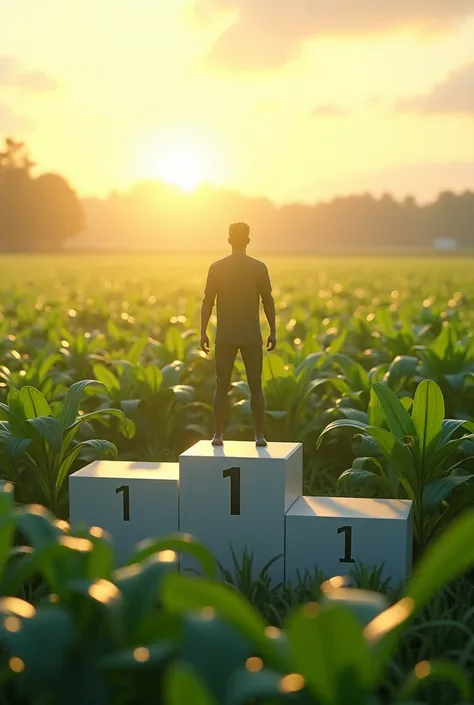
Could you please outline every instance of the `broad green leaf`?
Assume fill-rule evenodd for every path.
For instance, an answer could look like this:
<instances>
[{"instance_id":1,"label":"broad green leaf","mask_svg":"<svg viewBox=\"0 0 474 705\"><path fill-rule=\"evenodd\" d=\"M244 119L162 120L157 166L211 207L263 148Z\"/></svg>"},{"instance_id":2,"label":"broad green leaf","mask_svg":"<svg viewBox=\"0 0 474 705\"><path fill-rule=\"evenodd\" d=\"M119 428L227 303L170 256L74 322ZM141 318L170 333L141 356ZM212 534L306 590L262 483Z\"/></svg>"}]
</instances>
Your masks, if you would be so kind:
<instances>
[{"instance_id":1,"label":"broad green leaf","mask_svg":"<svg viewBox=\"0 0 474 705\"><path fill-rule=\"evenodd\" d=\"M325 436L333 430L340 428L345 428L360 431L368 432L368 425L365 423L359 421L346 419L339 419L333 422L332 422L323 430L318 439L317 444L318 449L321 446L322 440Z\"/></svg>"},{"instance_id":2,"label":"broad green leaf","mask_svg":"<svg viewBox=\"0 0 474 705\"><path fill-rule=\"evenodd\" d=\"M49 689L61 677L64 666L65 655L73 645L74 633L72 618L65 609L60 606L41 606L35 609L26 602L21 614L9 611L10 598L2 598L0 602L0 612L4 617L14 614L21 624L21 628L13 631L7 629L3 626L4 619L0 620L2 625L1 630L2 643L9 656L19 657L25 664L25 676L31 687L40 691L45 688ZM26 613L30 616L23 617Z\"/></svg>"},{"instance_id":3,"label":"broad green leaf","mask_svg":"<svg viewBox=\"0 0 474 705\"><path fill-rule=\"evenodd\" d=\"M292 615L285 626L293 672L302 674L308 686L320 702L335 705L348 701L353 705L366 705L367 685L372 669L370 652L364 640L360 622L349 610L339 605L326 605L319 607L315 604L310 603Z\"/></svg>"},{"instance_id":4,"label":"broad green leaf","mask_svg":"<svg viewBox=\"0 0 474 705\"><path fill-rule=\"evenodd\" d=\"M97 380L83 380L72 385L67 392L61 412L59 417L59 421L63 430L65 430L75 423L78 415L83 394L86 388L94 388L107 392L107 387Z\"/></svg>"},{"instance_id":5,"label":"broad green leaf","mask_svg":"<svg viewBox=\"0 0 474 705\"><path fill-rule=\"evenodd\" d=\"M226 705L246 705L249 703L262 703L270 705L281 702L293 703L291 705L309 705L314 702L308 695L307 691L292 692L290 698L287 693L282 692L282 685L284 688L284 675L268 668L261 668L263 669L255 672L250 672L246 669L237 670L229 681Z\"/></svg>"},{"instance_id":6,"label":"broad green leaf","mask_svg":"<svg viewBox=\"0 0 474 705\"><path fill-rule=\"evenodd\" d=\"M171 643L162 643L143 645L137 648L143 650L143 657L136 647L114 652L99 659L98 666L101 671L109 671L113 673L127 674L130 671L155 671L160 667L168 663L175 654L176 649Z\"/></svg>"},{"instance_id":7,"label":"broad green leaf","mask_svg":"<svg viewBox=\"0 0 474 705\"><path fill-rule=\"evenodd\" d=\"M68 476L74 462L82 451L86 448L92 451L93 460L99 460L116 457L118 453L117 447L109 441L97 439L90 439L77 444L67 453L60 465L55 484L56 494L58 494L64 482Z\"/></svg>"},{"instance_id":8,"label":"broad green leaf","mask_svg":"<svg viewBox=\"0 0 474 705\"><path fill-rule=\"evenodd\" d=\"M120 390L120 382L112 371L102 363L97 363L93 365L93 371L96 378L109 392L113 390Z\"/></svg>"},{"instance_id":9,"label":"broad green leaf","mask_svg":"<svg viewBox=\"0 0 474 705\"><path fill-rule=\"evenodd\" d=\"M14 489L12 483L0 483L0 575L2 575L4 567L8 560L13 541L15 527L14 506Z\"/></svg>"},{"instance_id":10,"label":"broad green leaf","mask_svg":"<svg viewBox=\"0 0 474 705\"><path fill-rule=\"evenodd\" d=\"M342 371L344 375L349 381L353 390L355 391L364 390L368 391L369 387L369 379L368 374L363 367L351 358L346 355L339 353L331 355L327 358L327 364L335 363Z\"/></svg>"},{"instance_id":11,"label":"broad green leaf","mask_svg":"<svg viewBox=\"0 0 474 705\"><path fill-rule=\"evenodd\" d=\"M452 358L456 340L453 328L451 325L445 325L436 339L430 346L430 350L436 355L439 360L448 359Z\"/></svg>"},{"instance_id":12,"label":"broad green leaf","mask_svg":"<svg viewBox=\"0 0 474 705\"><path fill-rule=\"evenodd\" d=\"M150 365L143 369L143 377L150 391L155 394L160 390L163 380L162 374L160 369L155 365Z\"/></svg>"},{"instance_id":13,"label":"broad green leaf","mask_svg":"<svg viewBox=\"0 0 474 705\"><path fill-rule=\"evenodd\" d=\"M273 353L264 357L262 371L262 380L263 385L272 380L277 380L280 378L290 377L291 373L288 368L283 359L275 354Z\"/></svg>"},{"instance_id":14,"label":"broad green leaf","mask_svg":"<svg viewBox=\"0 0 474 705\"><path fill-rule=\"evenodd\" d=\"M185 554L197 560L205 574L210 579L215 579L217 572L217 563L212 553L190 535L178 533L159 540L147 539L139 543L136 547L135 553L129 559L128 564L140 563L144 560L155 554L165 551L172 551Z\"/></svg>"},{"instance_id":15,"label":"broad green leaf","mask_svg":"<svg viewBox=\"0 0 474 705\"><path fill-rule=\"evenodd\" d=\"M74 439L79 428L84 423L88 423L94 420L104 421L109 417L119 418L120 424L120 428L125 437L132 438L135 431L135 425L125 415L120 409L110 408L108 409L101 409L81 416L69 427L67 429L64 436L64 441L62 449L62 453L65 453L70 444Z\"/></svg>"},{"instance_id":16,"label":"broad green leaf","mask_svg":"<svg viewBox=\"0 0 474 705\"><path fill-rule=\"evenodd\" d=\"M20 399L27 419L51 416L51 410L49 405L43 395L35 388L31 386L25 386L20 391Z\"/></svg>"},{"instance_id":17,"label":"broad green leaf","mask_svg":"<svg viewBox=\"0 0 474 705\"><path fill-rule=\"evenodd\" d=\"M343 483L347 486L355 489L359 489L361 485L372 485L376 486L381 484L381 478L374 473L363 469L356 469L355 467L348 469L341 474L338 479L338 483Z\"/></svg>"},{"instance_id":18,"label":"broad green leaf","mask_svg":"<svg viewBox=\"0 0 474 705\"><path fill-rule=\"evenodd\" d=\"M123 597L122 618L125 631L129 640L133 642L140 639L140 632L154 611L162 589L163 582L170 571L177 571L178 565L177 557L157 553L144 560L118 569L113 573L112 580L121 592Z\"/></svg>"},{"instance_id":19,"label":"broad green leaf","mask_svg":"<svg viewBox=\"0 0 474 705\"><path fill-rule=\"evenodd\" d=\"M368 410L368 423L372 426L376 426L383 427L385 420L385 415L384 411L383 406L379 397L375 392L374 388L371 386L370 393L369 403Z\"/></svg>"},{"instance_id":20,"label":"broad green leaf","mask_svg":"<svg viewBox=\"0 0 474 705\"><path fill-rule=\"evenodd\" d=\"M390 365L384 377L384 383L391 389L398 384L405 377L413 377L416 373L419 362L418 358L412 356L402 355L396 357Z\"/></svg>"},{"instance_id":21,"label":"broad green leaf","mask_svg":"<svg viewBox=\"0 0 474 705\"><path fill-rule=\"evenodd\" d=\"M43 438L52 452L60 452L63 440L63 430L58 420L51 416L47 417L39 417L27 420L27 424L33 427L38 434Z\"/></svg>"},{"instance_id":22,"label":"broad green leaf","mask_svg":"<svg viewBox=\"0 0 474 705\"><path fill-rule=\"evenodd\" d=\"M429 452L437 441L442 431L445 410L443 395L438 385L434 382L430 380L423 380L418 386L415 393L411 417L416 429L421 457L425 462Z\"/></svg>"},{"instance_id":23,"label":"broad green leaf","mask_svg":"<svg viewBox=\"0 0 474 705\"><path fill-rule=\"evenodd\" d=\"M144 335L138 338L133 344L127 354L127 360L134 364L138 365L142 354L146 348L148 344L148 336Z\"/></svg>"},{"instance_id":24,"label":"broad green leaf","mask_svg":"<svg viewBox=\"0 0 474 705\"><path fill-rule=\"evenodd\" d=\"M472 475L459 476L455 475L451 475L431 482L424 488L422 500L423 511L429 514L436 513L440 508L441 503L448 497L453 490L471 480L474 476Z\"/></svg>"},{"instance_id":25,"label":"broad green leaf","mask_svg":"<svg viewBox=\"0 0 474 705\"><path fill-rule=\"evenodd\" d=\"M469 568L474 567L474 542L472 538L474 534L474 509L469 509L460 517L447 527L442 535L428 546L423 556L415 568L407 588L407 595L414 600L417 611L421 610L430 598L442 587Z\"/></svg>"},{"instance_id":26,"label":"broad green leaf","mask_svg":"<svg viewBox=\"0 0 474 705\"><path fill-rule=\"evenodd\" d=\"M18 461L24 454L28 447L31 443L33 439L14 436L10 436L7 441L6 446L7 455L10 462L15 465Z\"/></svg>"},{"instance_id":27,"label":"broad green leaf","mask_svg":"<svg viewBox=\"0 0 474 705\"><path fill-rule=\"evenodd\" d=\"M162 368L161 367L162 386L166 388L178 385L181 381L182 376L185 369L184 363L180 361L175 361L167 365Z\"/></svg>"},{"instance_id":28,"label":"broad green leaf","mask_svg":"<svg viewBox=\"0 0 474 705\"><path fill-rule=\"evenodd\" d=\"M182 662L175 662L167 669L164 681L164 700L167 705L218 705L204 683L197 677L192 669L186 664Z\"/></svg>"},{"instance_id":29,"label":"broad green leaf","mask_svg":"<svg viewBox=\"0 0 474 705\"><path fill-rule=\"evenodd\" d=\"M416 430L413 422L410 416L397 397L386 385L375 382L372 388L377 395L382 405L387 423L390 430L398 439L416 436Z\"/></svg>"},{"instance_id":30,"label":"broad green leaf","mask_svg":"<svg viewBox=\"0 0 474 705\"><path fill-rule=\"evenodd\" d=\"M217 703L227 702L227 694L233 674L245 664L248 658L255 654L255 648L229 624L218 618L209 619L204 615L186 615L183 620L183 627L180 642L182 658L193 668L195 672L207 685Z\"/></svg>"},{"instance_id":31,"label":"broad green leaf","mask_svg":"<svg viewBox=\"0 0 474 705\"><path fill-rule=\"evenodd\" d=\"M166 579L162 593L162 600L166 609L173 613L184 614L191 612L197 612L217 616L233 626L237 631L248 639L254 647L262 654L262 658L268 657L276 660L277 663L281 663L281 655L277 644L265 635L265 622L259 613L246 601L244 597L231 588L224 585L197 578L186 577L182 575L170 574Z\"/></svg>"}]
</instances>

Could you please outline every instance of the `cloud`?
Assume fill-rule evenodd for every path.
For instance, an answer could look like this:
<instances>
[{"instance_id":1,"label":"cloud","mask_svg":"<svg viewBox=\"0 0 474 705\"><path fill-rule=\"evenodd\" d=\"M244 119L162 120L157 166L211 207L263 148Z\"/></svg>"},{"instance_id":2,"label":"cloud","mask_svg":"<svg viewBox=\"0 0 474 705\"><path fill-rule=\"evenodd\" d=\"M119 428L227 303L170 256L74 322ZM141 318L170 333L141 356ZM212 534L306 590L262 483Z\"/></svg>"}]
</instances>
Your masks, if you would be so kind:
<instances>
[{"instance_id":1,"label":"cloud","mask_svg":"<svg viewBox=\"0 0 474 705\"><path fill-rule=\"evenodd\" d=\"M6 133L20 131L28 131L34 128L34 121L29 118L16 114L7 104L0 103L0 133Z\"/></svg>"},{"instance_id":2,"label":"cloud","mask_svg":"<svg viewBox=\"0 0 474 705\"><path fill-rule=\"evenodd\" d=\"M320 35L346 36L388 33L409 28L424 33L451 29L474 12L473 0L399 0L393 3L386 0L295 0L290 3L286 0L194 0L194 9L199 22L217 15L224 10L237 10L238 16L234 23L224 31L213 46L209 58L214 63L237 69L270 69L282 66L292 57L298 44L303 40Z\"/></svg>"},{"instance_id":3,"label":"cloud","mask_svg":"<svg viewBox=\"0 0 474 705\"><path fill-rule=\"evenodd\" d=\"M312 112L312 117L333 117L345 115L346 111L340 107L332 104L323 104L315 107Z\"/></svg>"},{"instance_id":4,"label":"cloud","mask_svg":"<svg viewBox=\"0 0 474 705\"><path fill-rule=\"evenodd\" d=\"M474 113L474 62L465 65L453 72L444 80L434 86L431 91L424 95L411 97L399 100L395 105L395 109L400 112L441 113Z\"/></svg>"},{"instance_id":5,"label":"cloud","mask_svg":"<svg viewBox=\"0 0 474 705\"><path fill-rule=\"evenodd\" d=\"M27 91L43 92L57 89L57 81L44 72L40 70L33 70L23 71L17 60L9 56L0 56L0 87L14 87L23 89Z\"/></svg>"}]
</instances>

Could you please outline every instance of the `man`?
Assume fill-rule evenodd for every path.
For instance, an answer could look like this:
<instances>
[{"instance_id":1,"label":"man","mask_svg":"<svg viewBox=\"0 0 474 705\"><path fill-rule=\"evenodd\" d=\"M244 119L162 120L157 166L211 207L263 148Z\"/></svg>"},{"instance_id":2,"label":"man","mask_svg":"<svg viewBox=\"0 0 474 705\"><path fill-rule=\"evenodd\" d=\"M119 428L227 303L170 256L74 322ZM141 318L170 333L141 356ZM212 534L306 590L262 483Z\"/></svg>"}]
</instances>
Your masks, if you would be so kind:
<instances>
[{"instance_id":1,"label":"man","mask_svg":"<svg viewBox=\"0 0 474 705\"><path fill-rule=\"evenodd\" d=\"M214 414L215 432L211 443L215 446L221 446L228 415L228 395L234 363L238 350L242 355L251 395L251 407L253 418L256 445L260 447L267 445L263 430L265 406L261 380L263 352L262 348L263 342L260 327L259 305L261 297L270 329L267 344L267 351L274 350L276 344L275 309L270 280L266 264L246 255L250 229L246 223L230 224L228 241L232 248L231 255L212 264L209 269L201 313L201 348L209 354L209 339L207 335L207 326L217 297L217 328L215 346L216 385L214 399Z\"/></svg>"}]
</instances>

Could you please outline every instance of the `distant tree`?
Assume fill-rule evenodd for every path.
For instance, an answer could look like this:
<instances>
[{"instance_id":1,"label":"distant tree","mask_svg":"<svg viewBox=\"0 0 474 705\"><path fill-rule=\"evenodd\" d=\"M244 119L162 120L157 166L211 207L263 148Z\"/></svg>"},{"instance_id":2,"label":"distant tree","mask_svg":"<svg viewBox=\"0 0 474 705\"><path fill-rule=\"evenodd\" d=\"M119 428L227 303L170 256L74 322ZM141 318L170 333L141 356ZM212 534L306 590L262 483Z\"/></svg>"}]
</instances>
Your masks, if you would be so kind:
<instances>
[{"instance_id":1,"label":"distant tree","mask_svg":"<svg viewBox=\"0 0 474 705\"><path fill-rule=\"evenodd\" d=\"M74 191L62 176L52 173L46 173L33 180L31 197L32 201L31 206L34 225L33 232L33 241L37 243L42 250L59 250L65 241L79 234L83 229L85 221L82 205Z\"/></svg>"},{"instance_id":2,"label":"distant tree","mask_svg":"<svg viewBox=\"0 0 474 705\"><path fill-rule=\"evenodd\" d=\"M81 203L72 189L61 176L53 174L45 174L35 178L30 173L35 164L31 160L25 144L8 138L5 141L5 149L0 152L0 243L5 251L26 251L59 249L66 240L78 234L84 227L84 215Z\"/></svg>"}]
</instances>

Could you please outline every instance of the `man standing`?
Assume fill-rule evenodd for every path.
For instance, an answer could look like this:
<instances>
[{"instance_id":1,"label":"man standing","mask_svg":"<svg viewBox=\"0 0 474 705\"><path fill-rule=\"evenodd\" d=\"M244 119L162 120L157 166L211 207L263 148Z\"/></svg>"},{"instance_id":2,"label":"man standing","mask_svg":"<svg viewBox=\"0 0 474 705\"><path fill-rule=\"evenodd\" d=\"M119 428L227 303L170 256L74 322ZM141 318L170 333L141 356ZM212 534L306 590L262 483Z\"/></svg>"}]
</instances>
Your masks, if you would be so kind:
<instances>
[{"instance_id":1,"label":"man standing","mask_svg":"<svg viewBox=\"0 0 474 705\"><path fill-rule=\"evenodd\" d=\"M246 255L250 229L244 222L230 225L228 241L232 248L232 255L213 263L209 269L201 311L201 347L208 354L210 345L206 329L217 297L217 327L215 348L216 385L214 399L214 416L215 432L211 443L215 446L222 446L224 432L228 416L228 395L235 358L240 349L245 367L250 393L256 445L267 446L263 431L265 404L261 380L263 353L263 342L260 327L259 305L261 297L270 329L270 334L267 341L267 350L271 351L276 347L275 309L270 280L266 264Z\"/></svg>"}]
</instances>

